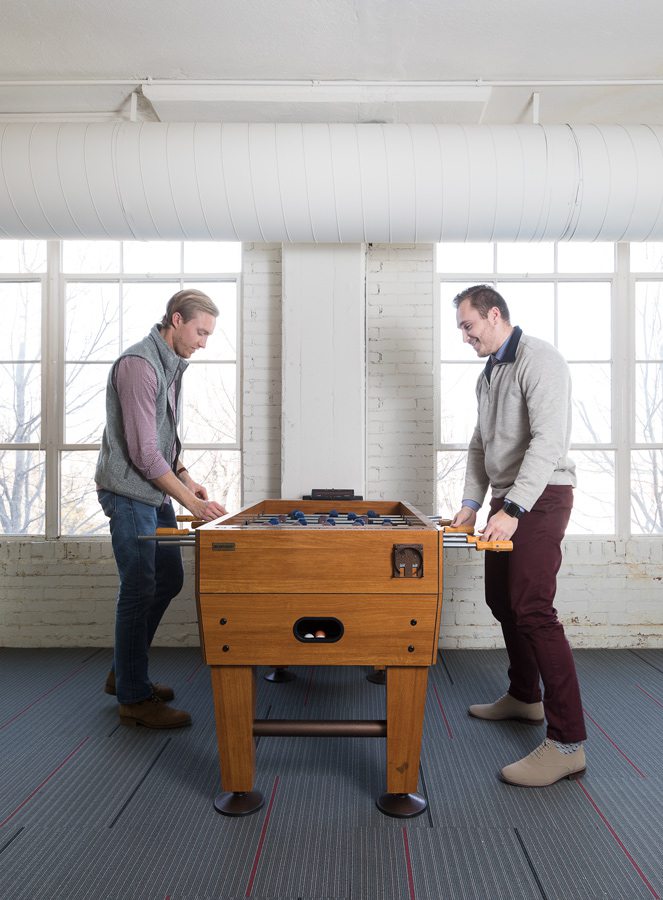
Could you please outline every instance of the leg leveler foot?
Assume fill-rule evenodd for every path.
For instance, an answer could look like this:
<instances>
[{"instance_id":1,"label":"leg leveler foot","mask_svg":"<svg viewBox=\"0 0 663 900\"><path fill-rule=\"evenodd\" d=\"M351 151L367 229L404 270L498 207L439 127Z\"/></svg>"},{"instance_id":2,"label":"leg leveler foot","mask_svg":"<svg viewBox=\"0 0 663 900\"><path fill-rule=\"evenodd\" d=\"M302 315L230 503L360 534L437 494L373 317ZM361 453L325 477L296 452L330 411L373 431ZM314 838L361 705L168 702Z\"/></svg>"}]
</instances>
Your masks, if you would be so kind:
<instances>
[{"instance_id":1,"label":"leg leveler foot","mask_svg":"<svg viewBox=\"0 0 663 900\"><path fill-rule=\"evenodd\" d=\"M427 808L427 801L420 793L385 793L376 800L376 805L381 812L386 815L397 818L410 818L415 817L423 813Z\"/></svg>"},{"instance_id":2,"label":"leg leveler foot","mask_svg":"<svg viewBox=\"0 0 663 900\"><path fill-rule=\"evenodd\" d=\"M264 798L262 794L256 791L248 792L225 792L218 795L214 802L214 807L216 811L224 815L236 817L249 815L259 810L264 804Z\"/></svg>"}]
</instances>

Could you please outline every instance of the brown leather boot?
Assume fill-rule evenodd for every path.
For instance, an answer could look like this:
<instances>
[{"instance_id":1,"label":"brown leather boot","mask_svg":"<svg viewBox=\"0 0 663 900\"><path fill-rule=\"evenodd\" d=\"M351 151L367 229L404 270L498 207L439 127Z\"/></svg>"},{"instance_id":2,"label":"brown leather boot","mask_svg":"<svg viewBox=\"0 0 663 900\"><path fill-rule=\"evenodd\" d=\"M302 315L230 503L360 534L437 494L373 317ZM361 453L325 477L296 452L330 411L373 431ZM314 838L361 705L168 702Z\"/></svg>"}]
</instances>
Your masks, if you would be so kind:
<instances>
[{"instance_id":1,"label":"brown leather boot","mask_svg":"<svg viewBox=\"0 0 663 900\"><path fill-rule=\"evenodd\" d=\"M158 683L151 683L152 691L162 700L167 702L173 700L175 696L172 688L164 684ZM116 694L116 683L114 670L110 670L106 680L104 689L106 693L115 696Z\"/></svg>"},{"instance_id":2,"label":"brown leather boot","mask_svg":"<svg viewBox=\"0 0 663 900\"><path fill-rule=\"evenodd\" d=\"M159 729L177 728L191 725L191 717L189 713L171 707L157 696L153 696L141 702L130 704L119 704L120 723L125 725L134 726L141 725L148 728Z\"/></svg>"}]
</instances>

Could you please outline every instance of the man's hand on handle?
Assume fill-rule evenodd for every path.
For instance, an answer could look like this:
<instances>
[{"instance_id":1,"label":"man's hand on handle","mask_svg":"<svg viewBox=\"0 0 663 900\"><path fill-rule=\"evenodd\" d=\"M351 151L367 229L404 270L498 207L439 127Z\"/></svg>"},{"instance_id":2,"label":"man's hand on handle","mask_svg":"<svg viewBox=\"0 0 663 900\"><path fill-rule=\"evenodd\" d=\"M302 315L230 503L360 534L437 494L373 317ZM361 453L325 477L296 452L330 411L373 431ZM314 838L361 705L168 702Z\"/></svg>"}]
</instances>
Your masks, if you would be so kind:
<instances>
[{"instance_id":1,"label":"man's hand on handle","mask_svg":"<svg viewBox=\"0 0 663 900\"><path fill-rule=\"evenodd\" d=\"M197 519L208 522L227 514L225 507L221 504L208 499L208 495L204 486L194 481L185 470L177 477L174 472L170 471L159 478L153 479L153 484L183 506Z\"/></svg>"},{"instance_id":2,"label":"man's hand on handle","mask_svg":"<svg viewBox=\"0 0 663 900\"><path fill-rule=\"evenodd\" d=\"M510 540L517 528L519 523L518 519L509 515L500 509L494 515L490 517L484 529L479 532L484 540L488 541L493 540Z\"/></svg>"},{"instance_id":3,"label":"man's hand on handle","mask_svg":"<svg viewBox=\"0 0 663 900\"><path fill-rule=\"evenodd\" d=\"M451 522L451 527L456 527L464 525L474 527L476 520L476 512L469 507L463 506L454 516Z\"/></svg>"}]
</instances>

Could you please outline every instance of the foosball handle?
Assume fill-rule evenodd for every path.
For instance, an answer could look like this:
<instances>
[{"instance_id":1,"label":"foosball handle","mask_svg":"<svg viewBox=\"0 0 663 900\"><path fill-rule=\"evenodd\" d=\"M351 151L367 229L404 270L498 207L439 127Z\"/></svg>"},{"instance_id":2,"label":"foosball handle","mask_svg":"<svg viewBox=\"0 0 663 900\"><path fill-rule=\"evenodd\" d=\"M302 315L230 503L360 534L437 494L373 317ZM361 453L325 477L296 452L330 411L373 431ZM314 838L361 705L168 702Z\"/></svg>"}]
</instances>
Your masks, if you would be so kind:
<instances>
[{"instance_id":1,"label":"foosball handle","mask_svg":"<svg viewBox=\"0 0 663 900\"><path fill-rule=\"evenodd\" d=\"M513 550L513 542L509 540L503 540L487 541L477 540L474 544L477 550L501 552L499 551L509 552Z\"/></svg>"}]
</instances>

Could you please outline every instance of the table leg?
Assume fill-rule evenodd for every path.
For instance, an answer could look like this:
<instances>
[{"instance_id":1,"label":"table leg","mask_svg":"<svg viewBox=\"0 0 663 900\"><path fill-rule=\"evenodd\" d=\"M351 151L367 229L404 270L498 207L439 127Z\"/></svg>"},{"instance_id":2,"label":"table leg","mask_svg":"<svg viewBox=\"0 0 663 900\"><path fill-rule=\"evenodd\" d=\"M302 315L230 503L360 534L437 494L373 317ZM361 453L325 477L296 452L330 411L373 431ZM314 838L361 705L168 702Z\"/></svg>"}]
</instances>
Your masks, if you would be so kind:
<instances>
[{"instance_id":1,"label":"table leg","mask_svg":"<svg viewBox=\"0 0 663 900\"><path fill-rule=\"evenodd\" d=\"M421 814L427 807L427 801L417 790L419 774L419 765L425 708L428 667L387 667L387 792L377 800L378 808L385 814L397 817L411 817Z\"/></svg>"},{"instance_id":2,"label":"table leg","mask_svg":"<svg viewBox=\"0 0 663 900\"><path fill-rule=\"evenodd\" d=\"M255 744L253 736L253 726L255 715L255 672L252 666L211 666L211 673L221 773L221 783L224 790L215 800L214 805L217 811L226 815L237 816L247 815L259 809L264 804L264 798L259 792L253 791L255 768Z\"/></svg>"}]
</instances>

